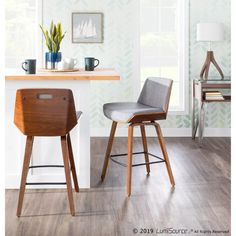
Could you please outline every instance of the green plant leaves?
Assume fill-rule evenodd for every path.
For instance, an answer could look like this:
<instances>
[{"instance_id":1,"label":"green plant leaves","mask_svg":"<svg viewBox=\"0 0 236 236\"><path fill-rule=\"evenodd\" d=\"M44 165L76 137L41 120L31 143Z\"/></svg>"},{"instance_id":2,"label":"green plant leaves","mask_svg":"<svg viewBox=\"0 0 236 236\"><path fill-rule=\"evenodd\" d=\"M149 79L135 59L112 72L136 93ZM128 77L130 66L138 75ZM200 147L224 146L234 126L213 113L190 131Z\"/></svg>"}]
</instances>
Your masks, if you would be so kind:
<instances>
[{"instance_id":1,"label":"green plant leaves","mask_svg":"<svg viewBox=\"0 0 236 236\"><path fill-rule=\"evenodd\" d=\"M54 24L52 19L52 21L50 27L50 35L53 35Z\"/></svg>"},{"instance_id":2,"label":"green plant leaves","mask_svg":"<svg viewBox=\"0 0 236 236\"><path fill-rule=\"evenodd\" d=\"M62 27L60 22L56 24L52 21L50 27L50 29L49 33L47 29L46 31L40 24L40 27L43 33L45 40L46 45L48 48L49 52L55 52L55 53L59 52L60 48L60 46L61 42L64 37L66 32L63 35L62 31ZM50 31L50 35L49 34Z\"/></svg>"}]
</instances>

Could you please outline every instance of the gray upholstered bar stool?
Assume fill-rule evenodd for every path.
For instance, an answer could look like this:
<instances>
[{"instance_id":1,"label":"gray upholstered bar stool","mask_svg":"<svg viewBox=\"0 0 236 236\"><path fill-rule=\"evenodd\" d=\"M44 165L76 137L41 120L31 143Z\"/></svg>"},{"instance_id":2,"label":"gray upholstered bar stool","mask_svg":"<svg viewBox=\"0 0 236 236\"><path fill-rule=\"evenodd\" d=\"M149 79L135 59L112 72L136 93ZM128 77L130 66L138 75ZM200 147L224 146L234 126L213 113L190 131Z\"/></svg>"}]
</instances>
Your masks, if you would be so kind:
<instances>
[{"instance_id":1,"label":"gray upholstered bar stool","mask_svg":"<svg viewBox=\"0 0 236 236\"><path fill-rule=\"evenodd\" d=\"M165 144L160 125L154 121L166 119L173 80L169 79L153 77L147 79L137 102L106 103L103 107L104 115L113 121L107 148L101 177L103 181L106 174L109 159L117 163L127 167L127 193L129 197L131 194L131 187L132 167L143 165L145 165L148 175L150 171L150 164L165 162L171 185L174 187L175 183L170 164ZM128 154L123 154L111 155L112 146L117 125L120 122L129 124L128 131ZM162 152L164 158L161 158L148 152L145 130L145 125L152 125L155 127ZM133 126L140 126L144 152L132 153L133 139ZM132 165L132 154L141 154L143 153L145 158L145 163L135 164ZM115 157L128 155L127 165L118 161ZM149 162L149 155L158 159L158 161Z\"/></svg>"}]
</instances>

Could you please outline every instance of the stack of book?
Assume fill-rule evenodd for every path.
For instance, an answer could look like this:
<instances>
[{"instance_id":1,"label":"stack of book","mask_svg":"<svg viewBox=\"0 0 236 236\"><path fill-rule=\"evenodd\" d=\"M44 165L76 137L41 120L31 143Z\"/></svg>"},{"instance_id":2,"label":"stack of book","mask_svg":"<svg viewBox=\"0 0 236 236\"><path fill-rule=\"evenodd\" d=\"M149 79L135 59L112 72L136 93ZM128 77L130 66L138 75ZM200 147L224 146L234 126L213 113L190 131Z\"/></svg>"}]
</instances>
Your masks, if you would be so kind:
<instances>
[{"instance_id":1,"label":"stack of book","mask_svg":"<svg viewBox=\"0 0 236 236\"><path fill-rule=\"evenodd\" d=\"M224 100L224 98L221 93L222 92L216 91L208 91L206 92L205 93L205 99L208 100Z\"/></svg>"}]
</instances>

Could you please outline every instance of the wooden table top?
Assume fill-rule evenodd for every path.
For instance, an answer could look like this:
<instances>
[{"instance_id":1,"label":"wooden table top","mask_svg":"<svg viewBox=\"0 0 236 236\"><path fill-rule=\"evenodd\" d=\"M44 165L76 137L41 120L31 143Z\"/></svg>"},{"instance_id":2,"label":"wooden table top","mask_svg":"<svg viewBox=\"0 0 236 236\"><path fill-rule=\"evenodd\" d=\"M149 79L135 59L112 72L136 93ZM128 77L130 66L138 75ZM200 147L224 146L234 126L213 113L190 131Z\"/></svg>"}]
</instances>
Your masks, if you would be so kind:
<instances>
[{"instance_id":1,"label":"wooden table top","mask_svg":"<svg viewBox=\"0 0 236 236\"><path fill-rule=\"evenodd\" d=\"M93 80L97 81L102 80L120 80L120 75L113 69L96 69L93 71L85 71L84 69L80 69L80 71L72 72L42 72L39 70L34 74L25 74L23 70L10 70L6 71L5 76L5 80L9 81L10 80Z\"/></svg>"}]
</instances>

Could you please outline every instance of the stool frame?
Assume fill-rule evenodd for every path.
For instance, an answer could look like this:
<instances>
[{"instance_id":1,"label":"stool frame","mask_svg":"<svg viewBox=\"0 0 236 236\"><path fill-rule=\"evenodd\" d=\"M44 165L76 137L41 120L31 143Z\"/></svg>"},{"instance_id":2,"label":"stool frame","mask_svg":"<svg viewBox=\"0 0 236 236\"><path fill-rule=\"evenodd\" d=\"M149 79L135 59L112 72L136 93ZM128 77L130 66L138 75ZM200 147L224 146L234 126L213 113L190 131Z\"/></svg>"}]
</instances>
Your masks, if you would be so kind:
<instances>
[{"instance_id":1,"label":"stool frame","mask_svg":"<svg viewBox=\"0 0 236 236\"><path fill-rule=\"evenodd\" d=\"M134 167L142 165L146 165L146 169L148 176L150 172L150 165L164 162L166 166L170 182L173 187L175 186L175 183L171 168L169 159L165 143L159 123L155 122L158 120L165 120L167 116L168 110L171 91L173 83L173 80L164 78L155 77L151 77L147 78L141 92L137 102L153 108L161 108L161 111L149 112L145 112L145 111L135 114L126 121L128 125L128 150L127 157L128 155L127 165L114 160L114 156L123 156L127 154L123 154L111 155L112 146L119 118L117 118L114 120L110 117L113 121L111 129L107 148L101 177L102 181L103 181L106 175L109 159L113 161L126 167L127 166L127 174L126 187L127 195L130 196L131 194L132 167ZM159 157L148 152L147 140L146 137L145 126L150 126L150 125L155 127L158 138L163 156L163 158ZM134 153L133 152L133 128L136 126L140 126L141 133L143 146L143 152ZM145 163L143 163L132 165L132 156L136 154L142 154L143 153L145 158ZM149 156L152 156L158 159L158 161L152 162L149 161Z\"/></svg>"},{"instance_id":2,"label":"stool frame","mask_svg":"<svg viewBox=\"0 0 236 236\"><path fill-rule=\"evenodd\" d=\"M113 160L112 161L125 167L127 167L127 178L126 183L127 181L126 187L127 195L131 197L131 190L132 172L132 168L137 166L146 165L146 169L148 176L150 172L150 165L153 164L160 163L164 162L167 170L170 182L173 187L175 186L175 182L172 171L167 151L165 143L159 123L154 121L133 123L129 124L128 129L128 154L121 154L111 155L111 152L117 126L118 122L113 121L110 133L110 135L106 152L103 168L101 177L102 181L104 180L106 175L109 159ZM145 126L150 126L150 125L155 127L158 138L163 156L163 158L157 156L153 154L148 152L147 140L146 137ZM140 126L141 133L143 146L143 152L137 152L133 153L133 130L135 126ZM132 164L132 156L136 154L144 154L145 159L145 163ZM128 155L127 165L113 159L113 157L123 156ZM151 162L149 160L149 155L159 159L159 161Z\"/></svg>"},{"instance_id":3,"label":"stool frame","mask_svg":"<svg viewBox=\"0 0 236 236\"><path fill-rule=\"evenodd\" d=\"M16 100L14 122L23 134L27 136L26 141L23 165L21 179L16 216L17 214L18 218L21 214L26 185L61 185L66 184L70 211L71 215L74 216L75 212L72 187L71 174L73 179L75 192L79 192L79 188L75 166L71 141L70 132L76 125L79 117L76 113L72 91L68 89L22 89L18 90L17 89ZM34 139L36 136L59 136L61 140L61 144L63 160L64 165L42 165L30 166L30 162ZM26 182L29 169L36 168L59 168L64 166L66 182Z\"/></svg>"}]
</instances>

